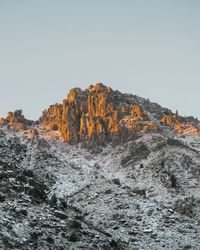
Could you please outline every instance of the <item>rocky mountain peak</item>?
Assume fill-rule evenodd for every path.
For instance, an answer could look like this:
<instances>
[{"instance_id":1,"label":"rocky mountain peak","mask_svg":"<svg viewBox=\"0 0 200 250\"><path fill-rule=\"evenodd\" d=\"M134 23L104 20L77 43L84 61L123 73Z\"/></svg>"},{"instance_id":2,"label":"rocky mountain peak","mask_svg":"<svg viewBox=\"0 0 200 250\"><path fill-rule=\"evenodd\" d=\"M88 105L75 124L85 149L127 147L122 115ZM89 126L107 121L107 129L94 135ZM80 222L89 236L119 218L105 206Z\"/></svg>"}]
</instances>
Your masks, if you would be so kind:
<instances>
[{"instance_id":1,"label":"rocky mountain peak","mask_svg":"<svg viewBox=\"0 0 200 250\"><path fill-rule=\"evenodd\" d=\"M192 117L182 117L170 110L148 100L131 94L125 94L106 86L100 82L83 90L77 87L70 90L61 104L56 103L43 112L42 116L37 123L29 120L24 117L21 110L17 110L13 112L9 112L6 118L0 119L0 126L7 126L14 130L27 131L22 133L31 138L36 138L35 133L30 132L38 130L37 137L40 136L40 129L47 131L55 131L49 134L61 137L67 142L72 143L84 142L106 143L108 142L119 143L127 141L146 133L163 133L169 131L178 135L189 135L200 134L200 122Z\"/></svg>"},{"instance_id":2,"label":"rocky mountain peak","mask_svg":"<svg viewBox=\"0 0 200 250\"><path fill-rule=\"evenodd\" d=\"M172 113L171 111L147 100L130 94L124 94L100 83L94 85L90 85L87 89L75 88L71 89L62 104L57 104L50 106L50 108L43 113L41 120L43 126L60 131L61 134L65 141L73 143L90 140L95 141L113 141L117 142L126 141L133 137L135 133L144 133L161 131L167 126L179 134L199 134L200 131L196 123L195 124L190 121Z\"/></svg>"},{"instance_id":3,"label":"rocky mountain peak","mask_svg":"<svg viewBox=\"0 0 200 250\"><path fill-rule=\"evenodd\" d=\"M38 122L29 121L23 115L21 110L10 112L6 118L0 120L0 216L1 222L0 243L1 249L85 249L190 249L199 250L200 240L198 236L200 229L200 138L199 121L191 117L182 117L168 109L135 95L121 93L99 83L91 86L84 90L77 88L70 90L65 100L60 104L51 105L44 113ZM70 145L81 141L81 145ZM188 137L182 135L196 135ZM63 139L68 142L64 144Z\"/></svg>"},{"instance_id":4,"label":"rocky mountain peak","mask_svg":"<svg viewBox=\"0 0 200 250\"><path fill-rule=\"evenodd\" d=\"M46 111L45 111L41 120L43 125L60 131L64 139L68 142L76 142L88 140L104 140L106 141L127 139L133 132L146 131L157 131L157 124L150 120L146 111L142 107L142 106L135 102L131 95L128 100L125 95L106 86L101 83L97 83L96 85L91 85L86 90L82 90L79 88L74 88L68 92L66 101L64 99L62 106L57 104L52 106Z\"/></svg>"}]
</instances>

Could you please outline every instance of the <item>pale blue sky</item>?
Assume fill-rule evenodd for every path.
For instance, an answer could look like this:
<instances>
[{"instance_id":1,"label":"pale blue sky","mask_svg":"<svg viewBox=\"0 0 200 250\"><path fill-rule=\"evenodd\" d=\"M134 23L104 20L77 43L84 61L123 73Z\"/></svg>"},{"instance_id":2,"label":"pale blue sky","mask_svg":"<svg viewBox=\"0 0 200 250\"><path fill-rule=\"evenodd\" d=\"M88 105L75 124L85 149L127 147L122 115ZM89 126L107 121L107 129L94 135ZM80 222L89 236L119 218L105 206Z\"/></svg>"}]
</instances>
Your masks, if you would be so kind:
<instances>
[{"instance_id":1,"label":"pale blue sky","mask_svg":"<svg viewBox=\"0 0 200 250\"><path fill-rule=\"evenodd\" d=\"M51 104L62 101L66 96L67 91L72 87L79 86L84 88L92 83L101 82L123 92L129 92L147 98L173 110L178 109L181 115L193 115L200 118L199 106L200 102L200 0L194 0L64 0L0 0L0 116L4 115L8 112L21 107L27 117L35 119L39 117L42 111Z\"/></svg>"}]
</instances>

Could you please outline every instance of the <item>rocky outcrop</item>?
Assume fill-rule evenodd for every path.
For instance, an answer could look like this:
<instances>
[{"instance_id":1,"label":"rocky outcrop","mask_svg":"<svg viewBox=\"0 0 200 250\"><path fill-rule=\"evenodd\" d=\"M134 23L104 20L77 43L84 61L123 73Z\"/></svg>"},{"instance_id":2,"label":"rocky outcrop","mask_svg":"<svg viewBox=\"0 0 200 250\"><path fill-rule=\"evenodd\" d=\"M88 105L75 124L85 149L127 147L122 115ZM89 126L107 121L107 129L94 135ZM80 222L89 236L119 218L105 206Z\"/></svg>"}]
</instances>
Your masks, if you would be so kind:
<instances>
[{"instance_id":1,"label":"rocky outcrop","mask_svg":"<svg viewBox=\"0 0 200 250\"><path fill-rule=\"evenodd\" d=\"M181 135L195 135L200 134L200 130L197 124L197 123L192 122L192 120L188 121L188 120L173 114L171 115L167 115L163 116L160 120L160 123L165 126L173 127L176 133L176 134Z\"/></svg>"},{"instance_id":2,"label":"rocky outcrop","mask_svg":"<svg viewBox=\"0 0 200 250\"><path fill-rule=\"evenodd\" d=\"M89 86L86 90L82 90L79 88L75 88L69 91L67 97L62 104L56 104L49 107L49 109L44 111L40 121L44 127L54 130L59 130L65 141L73 143L90 140L91 141L115 141L119 142L128 140L133 137L135 133L141 133L156 132L167 126L173 129L178 135L187 134L199 134L200 131L195 120L191 118L188 120L173 113L169 110L149 101L139 97L127 94L123 94L118 91L114 91L109 87L107 87L100 83Z\"/></svg>"},{"instance_id":3,"label":"rocky outcrop","mask_svg":"<svg viewBox=\"0 0 200 250\"><path fill-rule=\"evenodd\" d=\"M18 130L26 130L28 126L34 125L32 124L35 122L26 119L23 115L22 112L22 110L17 110L13 112L9 112L6 118L5 119L3 118L0 119L0 126L7 126L13 129Z\"/></svg>"},{"instance_id":4,"label":"rocky outcrop","mask_svg":"<svg viewBox=\"0 0 200 250\"><path fill-rule=\"evenodd\" d=\"M52 105L49 109L44 112L40 120L43 125L52 129L59 130L65 141L70 142L77 142L85 140L102 140L110 141L114 139L121 140L126 139L134 133L132 132L138 132L157 131L157 124L151 121L146 111L143 110L142 106L134 102L134 100L127 100L126 95L107 87L100 83L99 83L94 86L92 84L87 90L82 90L79 88L75 88L69 91L66 101L65 99L62 105L58 104Z\"/></svg>"},{"instance_id":5,"label":"rocky outcrop","mask_svg":"<svg viewBox=\"0 0 200 250\"><path fill-rule=\"evenodd\" d=\"M103 148L93 144L93 151L77 146L64 144L53 140L46 140L42 138L42 128L38 125L32 134L41 136L36 140L29 140L12 130L4 128L0 130L0 209L1 231L0 243L1 249L36 249L40 250L47 249L140 249L199 249L200 242L199 234L200 228L200 202L199 198L200 188L200 159L199 155L200 143L199 136L193 136L189 139L174 137L173 133L161 133L144 135L126 143L120 144L115 147L107 147ZM156 113L153 109L151 113L144 107L150 120L157 115L163 115L160 111ZM168 131L170 127L163 126L164 132ZM52 134L59 131L48 130Z\"/></svg>"},{"instance_id":6,"label":"rocky outcrop","mask_svg":"<svg viewBox=\"0 0 200 250\"><path fill-rule=\"evenodd\" d=\"M37 139L41 136L45 136L54 139L58 138L70 143L87 142L103 143L108 142L119 143L131 140L144 133L158 132L162 133L171 129L176 135L195 135L200 134L200 122L192 117L180 117L176 111L176 115L170 110L150 101L135 95L121 93L110 88L98 82L96 85L90 85L87 89L83 90L79 88L74 88L69 91L66 99L64 99L62 104L51 105L48 109L44 111L38 123L26 119L23 115L21 109L14 112L9 112L7 117L0 119L0 126L6 126L12 129L22 132L22 134L31 139Z\"/></svg>"}]
</instances>

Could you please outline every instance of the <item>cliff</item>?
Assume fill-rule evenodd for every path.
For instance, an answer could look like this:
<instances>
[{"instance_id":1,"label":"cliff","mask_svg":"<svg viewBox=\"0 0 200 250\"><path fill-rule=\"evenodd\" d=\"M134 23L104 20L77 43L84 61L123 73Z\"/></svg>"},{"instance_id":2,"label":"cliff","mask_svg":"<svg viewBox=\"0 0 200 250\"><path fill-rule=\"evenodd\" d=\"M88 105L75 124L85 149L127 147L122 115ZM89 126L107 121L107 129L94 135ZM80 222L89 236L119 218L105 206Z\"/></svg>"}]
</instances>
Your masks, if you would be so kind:
<instances>
[{"instance_id":1,"label":"cliff","mask_svg":"<svg viewBox=\"0 0 200 250\"><path fill-rule=\"evenodd\" d=\"M75 143L82 141L92 140L93 141L115 141L119 142L128 140L136 134L134 133L144 133L162 131L167 126L172 129L178 134L199 134L200 131L196 123L195 124L172 113L170 110L163 108L157 104L136 96L121 93L103 85L102 83L97 83L95 86L91 85L85 91L78 88L71 89L62 104L56 104L49 107L49 109L44 111L40 121L43 126L50 129L59 131L66 142Z\"/></svg>"}]
</instances>

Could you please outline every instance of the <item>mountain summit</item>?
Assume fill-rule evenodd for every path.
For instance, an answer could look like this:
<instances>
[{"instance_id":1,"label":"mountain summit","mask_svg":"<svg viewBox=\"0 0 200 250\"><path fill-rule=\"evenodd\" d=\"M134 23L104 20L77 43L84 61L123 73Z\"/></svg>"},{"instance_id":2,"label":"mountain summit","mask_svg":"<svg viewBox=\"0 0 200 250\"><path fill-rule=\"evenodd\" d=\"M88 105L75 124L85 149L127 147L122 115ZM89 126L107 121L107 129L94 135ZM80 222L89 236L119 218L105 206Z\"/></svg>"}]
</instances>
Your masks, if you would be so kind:
<instances>
[{"instance_id":1,"label":"mountain summit","mask_svg":"<svg viewBox=\"0 0 200 250\"><path fill-rule=\"evenodd\" d=\"M0 126L8 126L13 129L18 130L26 130L26 134L31 134L27 130L33 134L38 134L38 127L44 131L57 131L60 136L67 142L71 143L86 142L91 141L97 143L108 142L119 143L128 141L140 134L151 133L161 133L170 132L179 135L191 135L200 134L200 122L192 117L182 117L174 113L170 110L148 100L131 94L125 94L106 86L101 83L94 85L90 85L87 89L83 90L79 88L74 88L69 91L66 99L64 99L62 104L57 104L51 105L48 109L44 111L38 122L29 121L22 115L22 111L18 110L14 112L9 112L6 119L2 118L0 121Z\"/></svg>"},{"instance_id":2,"label":"mountain summit","mask_svg":"<svg viewBox=\"0 0 200 250\"><path fill-rule=\"evenodd\" d=\"M129 140L133 137L134 133L162 132L168 127L177 134L182 135L200 134L199 122L192 117L184 118L161 106L148 100L139 97L135 95L121 93L121 92L112 90L112 88L106 86L101 83L97 83L96 85L90 85L85 91L78 88L71 89L62 104L57 104L53 105L47 110L43 112L43 115L40 120L43 125L60 132L65 141L74 143L85 140L100 141L114 141L119 142Z\"/></svg>"},{"instance_id":3,"label":"mountain summit","mask_svg":"<svg viewBox=\"0 0 200 250\"><path fill-rule=\"evenodd\" d=\"M66 142L77 142L86 140L101 141L123 141L130 140L134 134L138 132L143 133L163 131L166 130L166 126L171 129L177 134L181 135L198 134L200 133L198 121L192 118L184 118L161 106L148 100L139 97L135 95L128 94L124 94L118 91L115 91L101 83L97 83L96 85L90 85L85 91L78 88L71 89L62 104L57 104L53 105L47 110L43 112L43 115L40 120L43 125L51 129L59 131Z\"/></svg>"},{"instance_id":4,"label":"mountain summit","mask_svg":"<svg viewBox=\"0 0 200 250\"><path fill-rule=\"evenodd\" d=\"M0 119L0 248L4 250L11 249L37 250L60 249L102 249L106 250L161 249L190 249L199 250L200 242L199 234L200 228L200 140L199 120L190 117L182 117L178 114L140 97L129 94L123 94L99 83L84 90L77 88L71 89L63 103L50 106L42 115L38 121L29 121L23 115L21 110L9 112L7 117Z\"/></svg>"},{"instance_id":5,"label":"mountain summit","mask_svg":"<svg viewBox=\"0 0 200 250\"><path fill-rule=\"evenodd\" d=\"M70 142L77 142L87 140L107 140L105 141L127 139L131 134L133 132L146 131L156 131L157 127L156 123L150 120L146 111L133 96L120 93L119 91L114 91L109 87L107 87L100 83L98 83L94 86L92 85L84 91L79 88L70 89L67 98L61 105L57 104L51 106L48 110L44 112L41 121L42 124L52 129L59 130L65 141Z\"/></svg>"},{"instance_id":6,"label":"mountain summit","mask_svg":"<svg viewBox=\"0 0 200 250\"><path fill-rule=\"evenodd\" d=\"M147 99L141 98L135 95L128 94L124 94L111 88L106 86L101 83L97 83L96 85L90 85L87 89L83 90L76 88L71 89L62 104L57 104L51 105L48 109L44 111L42 116L39 121L39 124L44 128L59 132L62 137L66 142L75 143L87 141L100 142L122 142L130 140L137 134L145 133L158 132L162 133L167 130L179 135L189 135L200 134L199 121L191 117L185 118L173 113L171 110L164 108L157 104L151 102ZM9 112L7 119L1 119L0 124L3 125L9 125L11 128L18 129L22 128L26 129L28 124L29 125L33 124L33 122L26 120L22 115L21 111L17 111L13 112Z\"/></svg>"}]
</instances>

